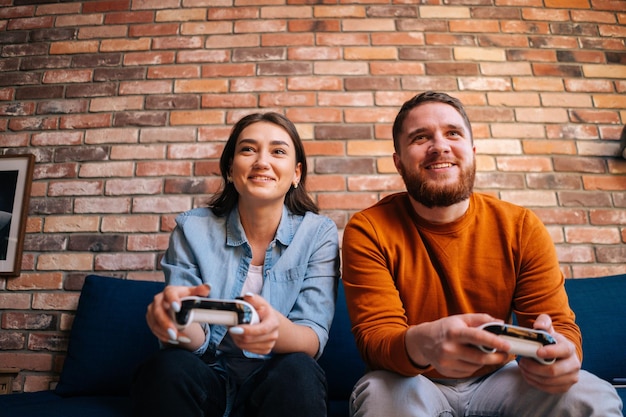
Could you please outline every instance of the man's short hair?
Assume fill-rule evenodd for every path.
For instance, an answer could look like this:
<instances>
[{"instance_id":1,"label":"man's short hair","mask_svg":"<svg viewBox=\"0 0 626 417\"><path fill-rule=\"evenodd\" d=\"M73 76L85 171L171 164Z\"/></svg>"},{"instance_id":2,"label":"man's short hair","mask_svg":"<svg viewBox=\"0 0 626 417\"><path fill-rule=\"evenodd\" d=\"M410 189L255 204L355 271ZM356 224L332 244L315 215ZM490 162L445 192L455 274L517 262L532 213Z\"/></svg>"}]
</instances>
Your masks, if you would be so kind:
<instances>
[{"instance_id":1,"label":"man's short hair","mask_svg":"<svg viewBox=\"0 0 626 417\"><path fill-rule=\"evenodd\" d=\"M404 122L409 112L418 106L427 102L437 102L447 104L455 108L465 121L470 134L470 138L473 143L473 138L471 124L463 106L460 100L447 94L447 93L431 91L427 91L415 96L404 103L397 115L393 124L392 133L394 145L394 149L396 153L399 151L399 137L402 132Z\"/></svg>"}]
</instances>

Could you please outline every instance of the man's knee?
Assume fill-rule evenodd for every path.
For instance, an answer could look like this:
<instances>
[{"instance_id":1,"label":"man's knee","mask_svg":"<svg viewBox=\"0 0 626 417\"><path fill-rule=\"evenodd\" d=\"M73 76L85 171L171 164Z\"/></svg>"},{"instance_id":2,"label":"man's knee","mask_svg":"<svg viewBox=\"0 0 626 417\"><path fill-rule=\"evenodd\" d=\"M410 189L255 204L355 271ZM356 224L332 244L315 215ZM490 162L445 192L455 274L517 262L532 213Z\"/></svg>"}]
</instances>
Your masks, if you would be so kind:
<instances>
[{"instance_id":1,"label":"man's knee","mask_svg":"<svg viewBox=\"0 0 626 417\"><path fill-rule=\"evenodd\" d=\"M577 409L589 409L590 415L597 416L622 416L622 412L623 404L613 385L586 371L580 371L579 381L567 392L568 399L565 401L571 401L577 403Z\"/></svg>"},{"instance_id":2,"label":"man's knee","mask_svg":"<svg viewBox=\"0 0 626 417\"><path fill-rule=\"evenodd\" d=\"M350 400L350 412L352 416L359 417L389 415L396 417L419 416L453 416L452 411L448 402L433 382L423 376L405 377L395 373L386 371L373 371L368 373L355 384Z\"/></svg>"}]
</instances>

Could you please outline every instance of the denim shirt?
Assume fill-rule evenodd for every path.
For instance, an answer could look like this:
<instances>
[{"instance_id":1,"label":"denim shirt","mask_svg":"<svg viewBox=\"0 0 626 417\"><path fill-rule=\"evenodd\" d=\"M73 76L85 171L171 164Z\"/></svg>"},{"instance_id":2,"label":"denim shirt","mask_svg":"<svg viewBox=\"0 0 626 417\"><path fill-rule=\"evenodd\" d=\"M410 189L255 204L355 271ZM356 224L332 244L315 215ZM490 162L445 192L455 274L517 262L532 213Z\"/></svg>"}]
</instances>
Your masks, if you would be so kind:
<instances>
[{"instance_id":1,"label":"denim shirt","mask_svg":"<svg viewBox=\"0 0 626 417\"><path fill-rule=\"evenodd\" d=\"M266 250L263 268L263 286L261 295L274 308L296 324L308 326L316 333L319 340L319 348L315 359L320 357L328 340L330 326L334 315L337 284L339 276L339 256L338 235L335 223L327 217L308 212L303 216L292 214L284 205L281 220L274 239ZM241 224L238 209L233 209L227 216L217 217L209 208L197 208L181 214L176 219L176 226L172 232L168 248L161 262L167 285L195 286L207 282L211 287L210 297L230 299L240 296L252 258L252 250ZM199 355L215 353L227 332L227 327L219 325L206 326L207 336L204 345L195 352Z\"/></svg>"}]
</instances>

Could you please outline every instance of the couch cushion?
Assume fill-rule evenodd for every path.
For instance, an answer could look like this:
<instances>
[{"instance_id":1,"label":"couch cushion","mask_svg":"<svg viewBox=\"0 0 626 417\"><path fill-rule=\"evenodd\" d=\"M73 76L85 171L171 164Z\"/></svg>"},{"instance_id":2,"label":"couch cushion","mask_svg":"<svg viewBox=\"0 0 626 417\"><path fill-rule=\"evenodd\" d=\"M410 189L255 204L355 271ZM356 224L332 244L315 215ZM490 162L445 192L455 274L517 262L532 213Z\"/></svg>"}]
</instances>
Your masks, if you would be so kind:
<instances>
[{"instance_id":1,"label":"couch cushion","mask_svg":"<svg viewBox=\"0 0 626 417\"><path fill-rule=\"evenodd\" d=\"M121 417L131 417L131 399L127 396L84 396L62 397L51 391L41 391L29 393L20 393L0 396L0 404L1 410L0 415L4 416L27 417Z\"/></svg>"},{"instance_id":2,"label":"couch cushion","mask_svg":"<svg viewBox=\"0 0 626 417\"><path fill-rule=\"evenodd\" d=\"M348 402L353 386L360 377L364 375L365 365L356 346L351 329L351 324L348 313L342 281L340 279L339 283L335 315L330 329L329 340L321 357L318 362L324 370L327 378L329 389L329 417L348 415Z\"/></svg>"},{"instance_id":3,"label":"couch cushion","mask_svg":"<svg viewBox=\"0 0 626 417\"><path fill-rule=\"evenodd\" d=\"M565 280L565 287L568 294L570 305L576 316L576 321L580 328L583 336L583 359L582 368L589 371L606 380L612 382L613 378L626 377L626 356L625 352L626 340L626 274L599 278L571 279Z\"/></svg>"},{"instance_id":4,"label":"couch cushion","mask_svg":"<svg viewBox=\"0 0 626 417\"><path fill-rule=\"evenodd\" d=\"M146 308L152 300L154 295L163 289L164 284L156 282L125 280L116 278L91 275L85 279L70 336L67 356L55 392L63 396L86 395L125 395L129 393L130 381L135 367L148 356L159 349L158 341L152 334L145 321Z\"/></svg>"}]
</instances>

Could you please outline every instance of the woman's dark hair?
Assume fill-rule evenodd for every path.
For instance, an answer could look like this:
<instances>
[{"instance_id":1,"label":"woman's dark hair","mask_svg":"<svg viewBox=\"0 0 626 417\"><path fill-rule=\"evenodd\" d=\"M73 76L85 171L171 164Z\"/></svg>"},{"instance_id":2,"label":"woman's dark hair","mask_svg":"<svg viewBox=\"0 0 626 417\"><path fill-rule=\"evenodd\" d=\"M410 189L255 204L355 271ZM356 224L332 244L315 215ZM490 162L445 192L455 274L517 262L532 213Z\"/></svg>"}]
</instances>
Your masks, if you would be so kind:
<instances>
[{"instance_id":1,"label":"woman's dark hair","mask_svg":"<svg viewBox=\"0 0 626 417\"><path fill-rule=\"evenodd\" d=\"M470 138L473 142L471 124L462 104L460 100L442 92L427 91L415 96L404 103L396 117L393 125L392 132L395 153L399 153L399 138L402 132L404 122L409 112L416 107L427 102L437 102L447 104L455 108L465 121L469 130Z\"/></svg>"},{"instance_id":2,"label":"woman's dark hair","mask_svg":"<svg viewBox=\"0 0 626 417\"><path fill-rule=\"evenodd\" d=\"M247 115L238 121L233 127L226 143L220 159L220 170L224 186L209 202L209 207L216 215L221 216L225 215L237 205L239 195L232 182L227 181L232 162L234 158L237 141L241 133L246 127L259 122L268 122L283 128L292 139L296 153L296 164L301 163L301 176L297 187L291 187L285 196L285 204L290 211L295 214L304 215L307 211L318 213L319 209L306 191L307 162L303 144L294 124L284 116L276 112L256 113Z\"/></svg>"},{"instance_id":3,"label":"woman's dark hair","mask_svg":"<svg viewBox=\"0 0 626 417\"><path fill-rule=\"evenodd\" d=\"M622 134L619 139L619 154L622 158L626 159L626 127L625 125L622 129Z\"/></svg>"}]
</instances>

